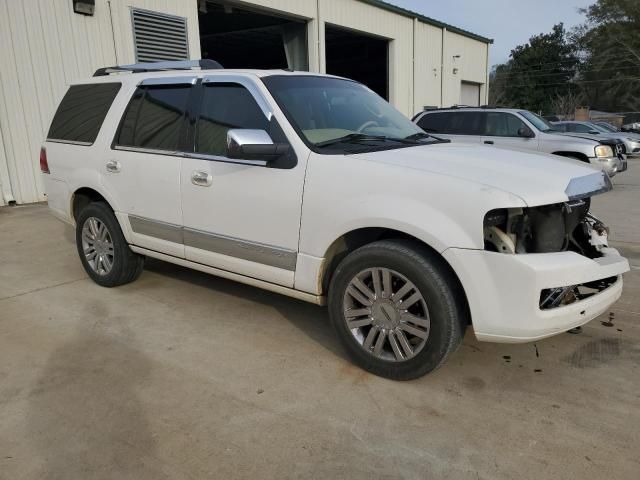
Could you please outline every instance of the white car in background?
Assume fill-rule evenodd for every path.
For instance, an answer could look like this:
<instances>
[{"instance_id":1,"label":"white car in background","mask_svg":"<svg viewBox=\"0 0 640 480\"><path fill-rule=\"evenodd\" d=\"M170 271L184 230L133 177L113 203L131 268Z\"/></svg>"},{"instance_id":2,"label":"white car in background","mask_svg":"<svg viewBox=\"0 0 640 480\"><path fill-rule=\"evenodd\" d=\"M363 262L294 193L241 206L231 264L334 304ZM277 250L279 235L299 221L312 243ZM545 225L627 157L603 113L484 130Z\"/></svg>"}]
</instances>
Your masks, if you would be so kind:
<instances>
[{"instance_id":1,"label":"white car in background","mask_svg":"<svg viewBox=\"0 0 640 480\"><path fill-rule=\"evenodd\" d=\"M583 134L598 135L603 137L619 139L625 144L627 156L632 157L640 156L640 135L630 132L623 132L615 130L613 127L607 127L598 123L578 121L561 121L557 122L552 122L553 126L562 132Z\"/></svg>"},{"instance_id":2,"label":"white car in background","mask_svg":"<svg viewBox=\"0 0 640 480\"><path fill-rule=\"evenodd\" d=\"M78 254L87 274L99 285L115 288L138 278L148 256L327 306L337 335L354 362L372 373L394 379L413 379L436 369L457 349L470 325L479 341L527 342L554 335L592 320L619 298L628 262L606 243L606 227L589 213L590 198L612 189L608 176L588 165L544 155L455 144L429 136L367 87L350 80L312 73L221 69L215 64L179 62L100 69L93 78L72 84L56 111L40 157L51 212L75 227ZM238 352L251 347L251 331L244 329Z\"/></svg>"}]
</instances>

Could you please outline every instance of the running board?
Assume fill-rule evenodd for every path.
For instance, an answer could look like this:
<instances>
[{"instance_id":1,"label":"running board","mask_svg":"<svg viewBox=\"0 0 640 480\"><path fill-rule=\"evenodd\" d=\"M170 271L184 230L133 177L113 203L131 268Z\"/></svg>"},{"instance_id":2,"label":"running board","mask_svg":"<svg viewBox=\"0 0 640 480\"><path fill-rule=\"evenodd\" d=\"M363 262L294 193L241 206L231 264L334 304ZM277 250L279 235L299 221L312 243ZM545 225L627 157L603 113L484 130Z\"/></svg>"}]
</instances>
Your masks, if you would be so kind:
<instances>
[{"instance_id":1,"label":"running board","mask_svg":"<svg viewBox=\"0 0 640 480\"><path fill-rule=\"evenodd\" d=\"M160 260L186 267L205 273L224 278L241 283L273 292L318 305L322 306L326 305L326 297L315 295L290 288L234 273L195 262L139 247L138 246L130 245L131 250L136 253Z\"/></svg>"}]
</instances>

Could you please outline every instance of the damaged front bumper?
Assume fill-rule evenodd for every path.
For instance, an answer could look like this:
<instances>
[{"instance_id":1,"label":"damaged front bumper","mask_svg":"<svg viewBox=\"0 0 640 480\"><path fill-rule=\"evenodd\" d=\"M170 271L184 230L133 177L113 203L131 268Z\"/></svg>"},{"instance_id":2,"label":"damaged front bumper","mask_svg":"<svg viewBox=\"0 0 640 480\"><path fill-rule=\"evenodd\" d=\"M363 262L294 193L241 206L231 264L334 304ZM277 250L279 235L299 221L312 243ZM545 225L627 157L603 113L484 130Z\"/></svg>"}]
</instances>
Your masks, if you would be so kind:
<instances>
[{"instance_id":1,"label":"damaged front bumper","mask_svg":"<svg viewBox=\"0 0 640 480\"><path fill-rule=\"evenodd\" d=\"M451 248L442 253L457 273L465 291L472 316L473 329L479 341L518 343L528 342L552 336L588 322L605 312L621 295L623 283L621 275L629 270L628 261L613 248L603 248L601 257L591 259L573 251L527 254L506 254L488 251ZM599 280L605 280L609 283L589 296L576 298L570 303L557 305L552 308L542 308L543 292L568 286L592 285Z\"/></svg>"}]
</instances>

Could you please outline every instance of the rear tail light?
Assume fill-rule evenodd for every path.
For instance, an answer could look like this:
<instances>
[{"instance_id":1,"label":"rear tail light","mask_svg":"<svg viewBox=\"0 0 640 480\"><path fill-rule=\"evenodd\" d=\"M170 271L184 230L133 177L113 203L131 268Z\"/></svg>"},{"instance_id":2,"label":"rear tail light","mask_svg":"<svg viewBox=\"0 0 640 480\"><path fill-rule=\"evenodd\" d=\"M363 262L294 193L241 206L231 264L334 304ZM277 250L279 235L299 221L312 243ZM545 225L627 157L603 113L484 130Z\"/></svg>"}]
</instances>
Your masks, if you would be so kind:
<instances>
[{"instance_id":1,"label":"rear tail light","mask_svg":"<svg viewBox=\"0 0 640 480\"><path fill-rule=\"evenodd\" d=\"M46 148L42 147L40 151L40 168L42 173L44 173L49 174L50 172L47 159Z\"/></svg>"}]
</instances>

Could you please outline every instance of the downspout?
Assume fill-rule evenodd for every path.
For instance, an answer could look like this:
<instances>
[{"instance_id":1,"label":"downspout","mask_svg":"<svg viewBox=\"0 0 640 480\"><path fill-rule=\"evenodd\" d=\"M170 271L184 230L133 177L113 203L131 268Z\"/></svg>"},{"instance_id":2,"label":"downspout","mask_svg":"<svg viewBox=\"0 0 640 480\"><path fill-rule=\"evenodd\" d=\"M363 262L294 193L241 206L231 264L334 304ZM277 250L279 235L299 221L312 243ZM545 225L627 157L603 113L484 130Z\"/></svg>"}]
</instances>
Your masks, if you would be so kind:
<instances>
[{"instance_id":1,"label":"downspout","mask_svg":"<svg viewBox=\"0 0 640 480\"><path fill-rule=\"evenodd\" d=\"M322 54L321 35L321 29L320 6L320 0L316 0L316 9L317 13L316 17L317 27L317 73L323 73L321 69L323 52ZM326 72L326 65L325 67L325 74Z\"/></svg>"},{"instance_id":2,"label":"downspout","mask_svg":"<svg viewBox=\"0 0 640 480\"><path fill-rule=\"evenodd\" d=\"M444 106L444 90L443 92L444 84L444 60L445 44L445 40L446 28L442 29L441 53L441 94L440 107L443 108Z\"/></svg>"},{"instance_id":3,"label":"downspout","mask_svg":"<svg viewBox=\"0 0 640 480\"><path fill-rule=\"evenodd\" d=\"M485 63L486 70L486 78L485 99L485 105L489 105L489 83L490 79L489 62L489 50L490 44L486 43L486 65Z\"/></svg>"},{"instance_id":4,"label":"downspout","mask_svg":"<svg viewBox=\"0 0 640 480\"><path fill-rule=\"evenodd\" d=\"M2 195L3 200L6 205L12 206L16 204L16 201L13 195L11 180L6 162L7 160L7 154L3 139L2 126L0 123L0 157L4 159L0 163L0 192Z\"/></svg>"},{"instance_id":5,"label":"downspout","mask_svg":"<svg viewBox=\"0 0 640 480\"><path fill-rule=\"evenodd\" d=\"M413 34L412 57L412 70L413 74L412 83L412 91L410 113L412 115L416 113L416 35L418 23L418 18L415 16L413 24Z\"/></svg>"}]
</instances>

